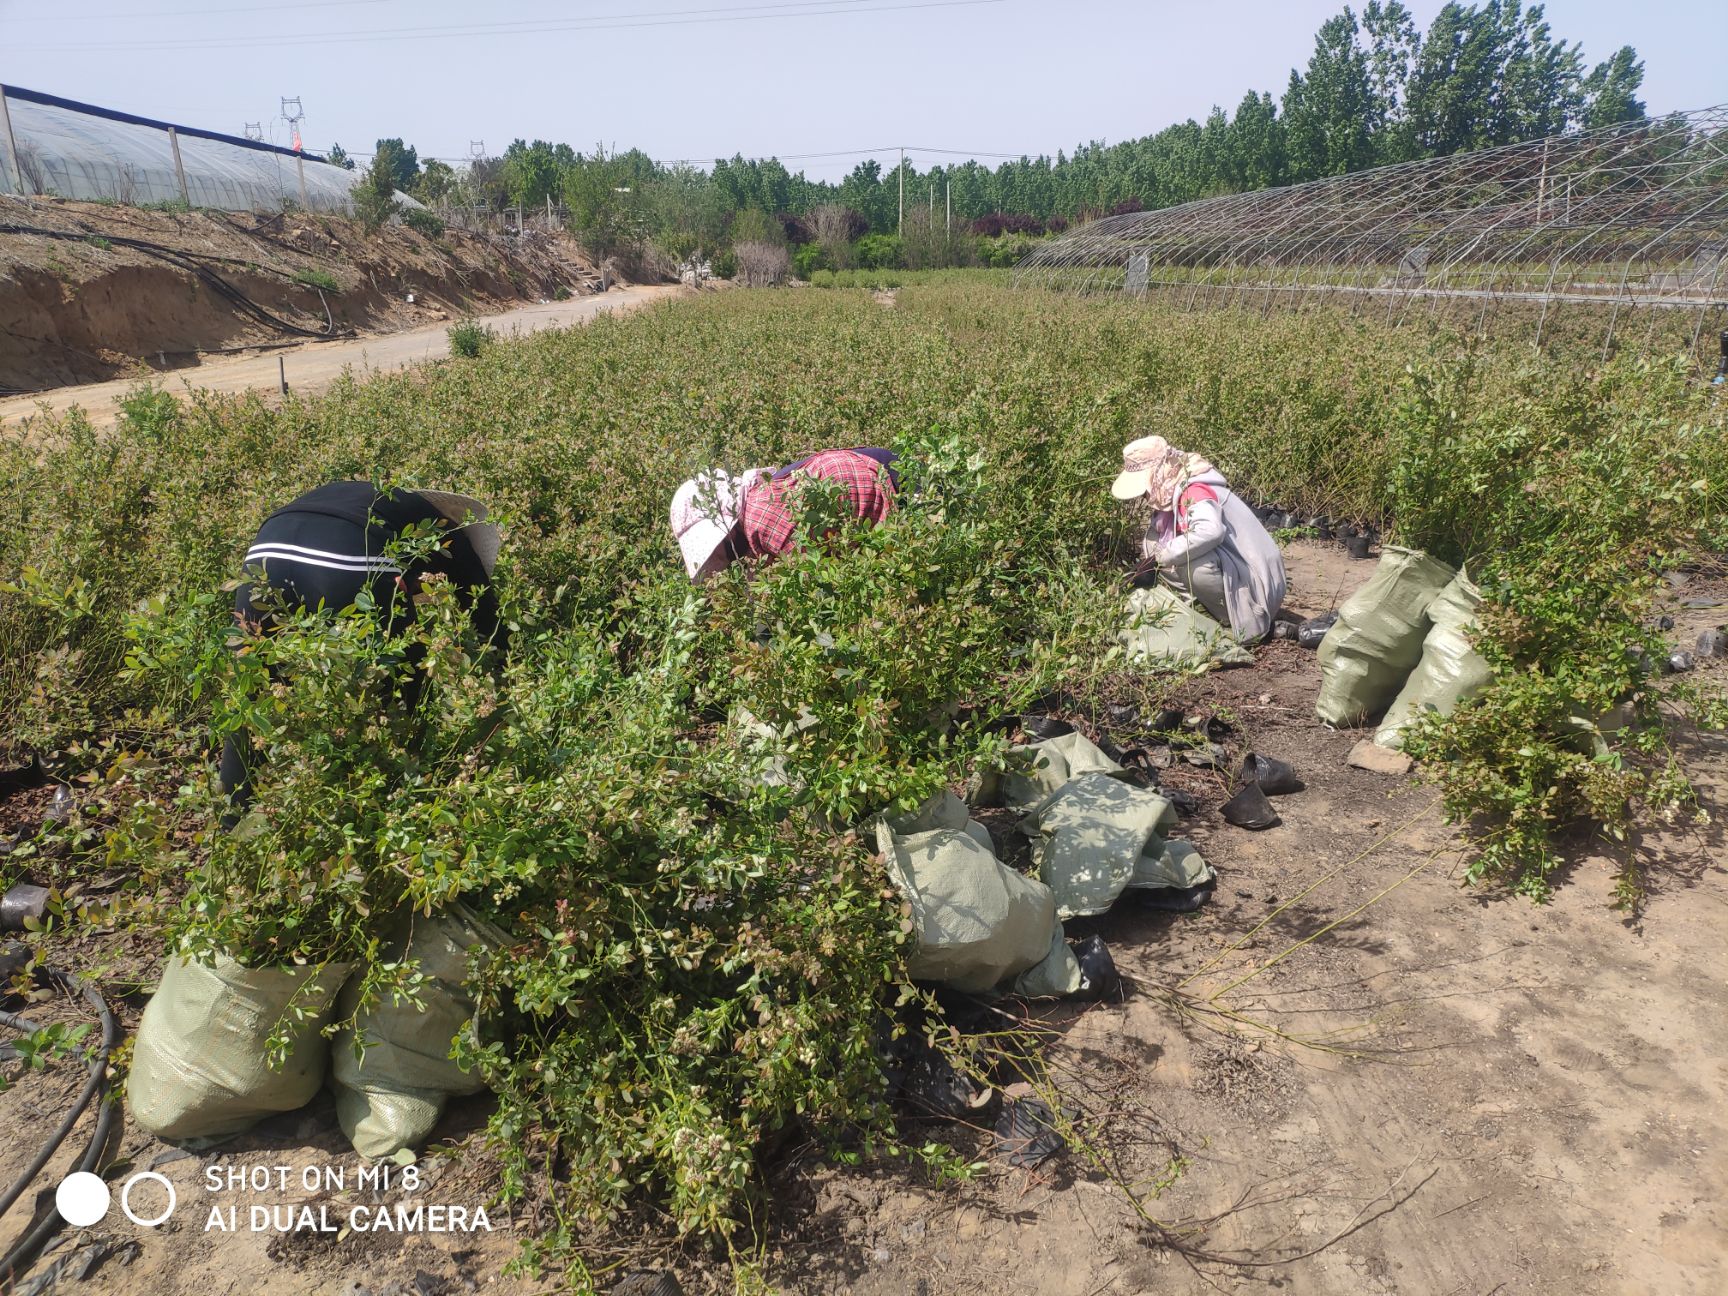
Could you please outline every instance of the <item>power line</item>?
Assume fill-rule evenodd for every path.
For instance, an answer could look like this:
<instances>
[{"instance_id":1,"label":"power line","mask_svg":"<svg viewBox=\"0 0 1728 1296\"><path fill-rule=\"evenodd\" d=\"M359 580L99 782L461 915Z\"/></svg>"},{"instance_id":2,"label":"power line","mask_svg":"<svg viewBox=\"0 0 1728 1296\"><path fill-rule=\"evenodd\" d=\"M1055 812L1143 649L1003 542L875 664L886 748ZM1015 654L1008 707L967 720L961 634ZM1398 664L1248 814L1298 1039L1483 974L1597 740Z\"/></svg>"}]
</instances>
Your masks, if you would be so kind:
<instances>
[{"instance_id":1,"label":"power line","mask_svg":"<svg viewBox=\"0 0 1728 1296\"><path fill-rule=\"evenodd\" d=\"M773 161L784 162L865 157L874 159L875 155L898 153L902 146L878 146L869 148L807 152L754 154L743 158L747 162L763 163ZM1033 161L1054 156L1047 151L1000 152L952 149L905 145L907 155L932 154L959 157ZM740 153L735 149L732 155L718 154L693 155L681 158L651 158L655 166L667 167L697 165L703 166L730 161ZM424 161L437 160L449 163L469 162L483 156L483 141L470 141L470 153L463 156L419 155ZM364 158L374 155L360 150L344 150L349 157ZM477 145L482 152L474 152Z\"/></svg>"},{"instance_id":2,"label":"power line","mask_svg":"<svg viewBox=\"0 0 1728 1296\"><path fill-rule=\"evenodd\" d=\"M104 20L109 21L128 19L154 19L164 17L232 15L247 15L265 17L277 17L279 11L275 6L263 7L240 7L112 12L87 14L21 15L8 17L8 22L55 22ZM397 3L399 0L300 0L294 6L296 10L311 8L346 7L368 4Z\"/></svg>"},{"instance_id":3,"label":"power line","mask_svg":"<svg viewBox=\"0 0 1728 1296\"><path fill-rule=\"evenodd\" d=\"M1031 159L1050 155L1045 152L997 152L978 150L947 149L912 145L900 146L896 145L857 149L816 152L759 154L748 157L746 161L785 161L861 157L898 152L903 147L909 153L935 154L971 158L991 158L1008 160ZM711 154L674 159L654 159L656 164L665 166L702 164L731 159L723 154Z\"/></svg>"},{"instance_id":4,"label":"power line","mask_svg":"<svg viewBox=\"0 0 1728 1296\"><path fill-rule=\"evenodd\" d=\"M523 22L469 25L458 28L447 26L413 27L271 37L271 47L303 46L549 34L736 23L830 16L861 15L1002 4L1007 0L911 0L884 5L875 0L791 0L787 3L669 11L645 15L600 15L578 21L526 26ZM78 43L11 47L17 52L67 52L213 50L257 47L255 38L226 38Z\"/></svg>"}]
</instances>

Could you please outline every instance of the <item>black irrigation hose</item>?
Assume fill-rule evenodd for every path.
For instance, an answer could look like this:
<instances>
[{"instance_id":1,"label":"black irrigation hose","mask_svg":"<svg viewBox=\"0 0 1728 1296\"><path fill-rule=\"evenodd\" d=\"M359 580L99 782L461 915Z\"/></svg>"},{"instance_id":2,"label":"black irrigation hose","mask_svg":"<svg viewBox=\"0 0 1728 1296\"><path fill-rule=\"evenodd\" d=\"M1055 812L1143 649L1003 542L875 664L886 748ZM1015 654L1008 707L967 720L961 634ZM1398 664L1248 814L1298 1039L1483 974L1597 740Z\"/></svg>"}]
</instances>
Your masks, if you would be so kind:
<instances>
[{"instance_id":1,"label":"black irrigation hose","mask_svg":"<svg viewBox=\"0 0 1728 1296\"><path fill-rule=\"evenodd\" d=\"M34 1160L0 1200L0 1216L8 1210L58 1150L94 1098L99 1100L99 1117L86 1148L73 1170L95 1173L110 1140L117 1117L117 1107L106 1100L108 1061L122 1034L117 1020L95 986L52 967L41 969L48 979L67 992L77 989L98 1014L103 1032L101 1051L91 1063L88 1081L57 1129L43 1145ZM8 1290L17 1277L29 1268L64 1222L57 1209L49 1210L0 1260L0 1291ZM38 1028L27 1019L8 1013L0 1013L0 1025L32 1031Z\"/></svg>"},{"instance_id":2,"label":"black irrigation hose","mask_svg":"<svg viewBox=\"0 0 1728 1296\"><path fill-rule=\"evenodd\" d=\"M169 263L197 275L240 310L260 322L294 335L323 340L350 335L336 332L326 304L327 328L321 331L298 326L275 315L204 265L196 255L144 240L0 223L0 234L32 235L86 243L93 238L103 238L110 244L126 247Z\"/></svg>"}]
</instances>

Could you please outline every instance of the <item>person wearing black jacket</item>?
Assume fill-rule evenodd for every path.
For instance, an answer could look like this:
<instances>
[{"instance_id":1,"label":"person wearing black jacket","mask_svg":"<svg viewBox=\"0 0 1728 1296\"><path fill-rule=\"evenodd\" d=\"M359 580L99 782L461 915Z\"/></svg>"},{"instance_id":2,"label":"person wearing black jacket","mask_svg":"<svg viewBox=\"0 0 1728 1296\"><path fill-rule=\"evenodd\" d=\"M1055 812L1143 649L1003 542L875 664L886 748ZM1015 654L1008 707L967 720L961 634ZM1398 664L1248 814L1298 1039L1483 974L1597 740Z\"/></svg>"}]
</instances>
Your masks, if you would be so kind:
<instances>
[{"instance_id":1,"label":"person wearing black jacket","mask_svg":"<svg viewBox=\"0 0 1728 1296\"><path fill-rule=\"evenodd\" d=\"M369 481L334 481L306 493L267 516L243 560L250 579L236 590L235 617L252 632L269 632L274 618L258 604L259 586L266 585L292 609L338 609L352 605L364 591L385 614L389 631L403 629L414 620L414 596L423 577L437 573L449 577L470 614L474 630L501 652L506 636L490 579L500 546L498 528L485 521L486 506L468 497L439 491L382 490ZM237 808L247 801L251 771L249 744L237 734L226 741L221 759L220 780ZM392 550L405 533L429 524L439 531L441 544L429 554L408 559Z\"/></svg>"}]
</instances>

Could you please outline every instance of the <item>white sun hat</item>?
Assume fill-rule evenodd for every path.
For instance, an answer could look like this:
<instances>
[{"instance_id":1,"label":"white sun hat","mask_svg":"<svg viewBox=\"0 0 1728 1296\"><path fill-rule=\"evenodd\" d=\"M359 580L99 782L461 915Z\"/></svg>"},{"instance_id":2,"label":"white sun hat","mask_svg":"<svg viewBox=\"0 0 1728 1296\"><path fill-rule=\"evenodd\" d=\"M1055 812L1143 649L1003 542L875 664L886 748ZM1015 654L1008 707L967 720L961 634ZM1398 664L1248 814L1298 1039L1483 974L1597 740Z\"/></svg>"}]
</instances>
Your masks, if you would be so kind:
<instances>
[{"instance_id":1,"label":"white sun hat","mask_svg":"<svg viewBox=\"0 0 1728 1296\"><path fill-rule=\"evenodd\" d=\"M1169 442L1162 436L1154 435L1133 440L1123 448L1123 468L1112 484L1111 493L1118 500L1133 500L1147 492L1153 471L1167 459L1171 452Z\"/></svg>"},{"instance_id":2,"label":"white sun hat","mask_svg":"<svg viewBox=\"0 0 1728 1296\"><path fill-rule=\"evenodd\" d=\"M500 533L495 525L485 521L488 512L486 504L471 497L454 493L429 490L416 490L416 494L433 506L448 521L455 527L461 529L472 546L477 558L488 578L492 575L500 548Z\"/></svg>"},{"instance_id":3,"label":"white sun hat","mask_svg":"<svg viewBox=\"0 0 1728 1296\"><path fill-rule=\"evenodd\" d=\"M767 469L749 469L735 477L720 468L701 473L680 485L674 495L670 512L671 527L678 542L688 574L692 580L699 581L721 565L715 562L729 533L739 520L744 493Z\"/></svg>"}]
</instances>

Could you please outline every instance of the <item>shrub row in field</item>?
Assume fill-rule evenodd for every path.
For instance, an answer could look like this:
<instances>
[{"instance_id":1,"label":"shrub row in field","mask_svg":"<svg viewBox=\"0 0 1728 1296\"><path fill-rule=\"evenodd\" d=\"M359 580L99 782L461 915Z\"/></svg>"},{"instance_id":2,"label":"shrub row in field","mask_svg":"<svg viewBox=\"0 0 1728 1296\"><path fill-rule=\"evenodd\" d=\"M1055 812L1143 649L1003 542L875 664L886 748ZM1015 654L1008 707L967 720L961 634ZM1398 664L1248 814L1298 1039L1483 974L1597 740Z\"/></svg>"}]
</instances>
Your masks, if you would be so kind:
<instances>
[{"instance_id":1,"label":"shrub row in field","mask_svg":"<svg viewBox=\"0 0 1728 1296\"><path fill-rule=\"evenodd\" d=\"M1590 819L1625 830L1627 804L1681 795L1651 730L1580 745L1578 724L1628 692L1657 703L1637 664L1655 573L1722 541L1724 407L1677 366L1625 356L1602 369L1339 314L1184 313L1142 304L1049 298L968 279L909 285L887 311L860 293L733 293L484 348L474 359L358 382L273 410L254 398L135 396L112 434L69 416L0 445L0 581L0 701L8 745L49 751L104 778L117 827L91 848L138 870L137 899L179 941L260 958L367 958L383 916L460 897L506 928L514 942L483 971L482 989L511 1028L475 1050L502 1101L495 1122L514 1192L547 1191L559 1205L560 1239L647 1198L697 1232L729 1228L763 1142L793 1118L836 1137L881 1131L872 1006L903 996L900 905L853 831L875 810L920 799L995 749L984 723L1051 685L1107 670L1130 524L1107 490L1125 440L1150 430L1207 453L1241 490L1291 508L1395 525L1397 538L1469 565L1489 596L1484 648L1500 673L1485 698L1419 738L1458 816L1499 815L1483 864L1540 892L1565 824ZM489 501L507 524L500 593L515 630L510 663L495 676L456 609L435 598L415 631L432 686L413 727L368 717L408 660L360 615L281 638L274 686L229 648L223 587L267 511L320 480L363 477L463 490ZM805 554L692 591L664 522L673 486L700 466L774 464L819 446L890 443L906 452L918 499L849 551ZM208 730L244 722L263 735L268 763L253 833L212 835ZM742 713L779 735L766 749Z\"/></svg>"}]
</instances>

